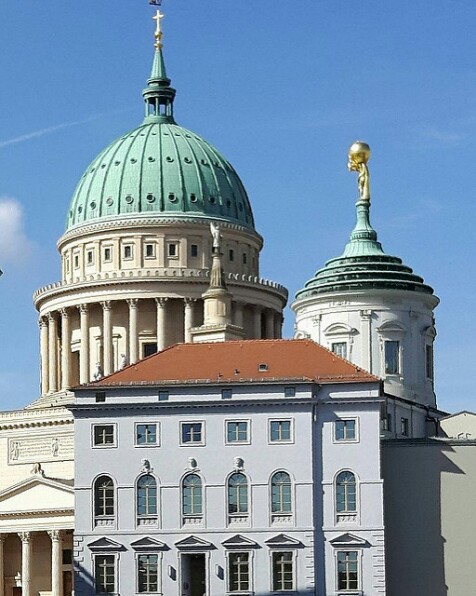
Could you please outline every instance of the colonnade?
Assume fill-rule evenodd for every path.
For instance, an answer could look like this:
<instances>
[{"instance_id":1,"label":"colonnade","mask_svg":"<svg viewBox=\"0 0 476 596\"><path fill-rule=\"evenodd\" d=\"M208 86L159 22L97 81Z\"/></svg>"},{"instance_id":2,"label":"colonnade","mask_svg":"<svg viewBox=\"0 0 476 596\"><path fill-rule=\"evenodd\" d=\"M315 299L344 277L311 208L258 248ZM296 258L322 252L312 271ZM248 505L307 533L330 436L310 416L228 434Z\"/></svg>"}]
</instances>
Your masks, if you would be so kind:
<instances>
[{"instance_id":1,"label":"colonnade","mask_svg":"<svg viewBox=\"0 0 476 596\"><path fill-rule=\"evenodd\" d=\"M51 592L52 596L63 596L63 531L54 529L47 532L51 541ZM29 531L17 533L21 543L21 575L19 579L21 582L22 596L34 596L32 585L33 542L34 533ZM0 596L6 596L5 585L5 560L6 552L4 546L8 534L0 534Z\"/></svg>"},{"instance_id":2,"label":"colonnade","mask_svg":"<svg viewBox=\"0 0 476 596\"><path fill-rule=\"evenodd\" d=\"M83 303L75 307L63 308L40 317L41 386L43 395L65 390L78 383L83 384L92 380L96 361L92 362L90 344L90 327L91 311L99 305L102 309L102 319L99 325L101 329L102 357L100 364L102 374L106 376L125 363L114 362L113 337L113 314L116 304L127 302L128 318L124 349L126 363L133 364L141 358L139 338L141 331L139 327L139 313L144 299L132 298L126 300L108 300L97 303ZM282 315L280 311L234 301L233 306L233 324L243 328L250 327L249 337L256 339L272 339L281 337ZM172 315L168 313L168 303L176 299L158 296L155 300L156 307L155 336L158 351L177 341L192 342L192 329L197 323L197 307L203 303L197 299L187 297L183 299L183 337L168 341L168 328L173 327ZM72 378L72 319L73 315L77 324L79 315L79 378ZM245 309L251 307L252 321L245 321Z\"/></svg>"}]
</instances>

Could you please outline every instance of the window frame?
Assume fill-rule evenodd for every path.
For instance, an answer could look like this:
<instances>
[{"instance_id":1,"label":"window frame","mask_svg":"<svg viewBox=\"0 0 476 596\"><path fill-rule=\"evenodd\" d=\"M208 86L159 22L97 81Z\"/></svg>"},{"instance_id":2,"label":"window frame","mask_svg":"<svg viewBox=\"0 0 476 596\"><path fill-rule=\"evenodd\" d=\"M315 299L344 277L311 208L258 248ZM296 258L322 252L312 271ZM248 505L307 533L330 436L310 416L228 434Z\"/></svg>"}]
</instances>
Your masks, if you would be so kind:
<instances>
[{"instance_id":1,"label":"window frame","mask_svg":"<svg viewBox=\"0 0 476 596\"><path fill-rule=\"evenodd\" d=\"M291 475L288 471L281 469L273 471L269 479L269 508L271 519L272 520L276 517L282 517L284 516L289 519L292 519L294 515L295 500L293 479ZM281 495L279 500L280 508L275 510L275 504L273 486L273 479L279 474L286 474L289 479L289 510L285 510L282 506L285 501Z\"/></svg>"},{"instance_id":2,"label":"window frame","mask_svg":"<svg viewBox=\"0 0 476 596\"><path fill-rule=\"evenodd\" d=\"M225 437L225 445L247 445L251 444L251 419L225 419L224 431ZM239 424L244 422L246 425L246 436L247 436L246 440L229 440L228 427L229 424Z\"/></svg>"},{"instance_id":3,"label":"window frame","mask_svg":"<svg viewBox=\"0 0 476 596\"><path fill-rule=\"evenodd\" d=\"M278 549L274 549L270 551L271 566L270 581L270 588L272 593L290 593L295 592L297 583L296 573L297 569L296 560L296 553L294 550ZM275 586L275 558L282 554L289 555L291 567L292 579L292 588L279 588Z\"/></svg>"},{"instance_id":4,"label":"window frame","mask_svg":"<svg viewBox=\"0 0 476 596\"><path fill-rule=\"evenodd\" d=\"M134 422L134 446L138 448L151 448L160 446L160 422ZM144 442L146 443L138 443L138 426L155 426L155 433L156 439L154 443Z\"/></svg>"},{"instance_id":5,"label":"window frame","mask_svg":"<svg viewBox=\"0 0 476 596\"><path fill-rule=\"evenodd\" d=\"M180 503L181 509L182 525L184 524L186 519L195 518L200 518L202 521L204 517L205 503L205 499L204 482L202 477L199 473L195 472L189 472L182 477L180 485ZM193 511L189 512L185 512L185 485L186 479L193 476L197 477L200 481L200 512ZM194 503L194 499L193 494L191 500L192 506Z\"/></svg>"},{"instance_id":6,"label":"window frame","mask_svg":"<svg viewBox=\"0 0 476 596\"><path fill-rule=\"evenodd\" d=\"M180 421L180 429L179 436L180 446L185 447L198 447L206 445L205 424L205 420L194 420L190 421L186 420L184 421ZM197 425L197 424L201 425L201 429L200 434L201 437L199 441L194 441L184 442L183 437L183 429L185 425Z\"/></svg>"},{"instance_id":7,"label":"window frame","mask_svg":"<svg viewBox=\"0 0 476 596\"><path fill-rule=\"evenodd\" d=\"M297 397L296 396L296 386L292 385L288 385L284 387L284 397L289 398Z\"/></svg>"},{"instance_id":8,"label":"window frame","mask_svg":"<svg viewBox=\"0 0 476 596\"><path fill-rule=\"evenodd\" d=\"M157 244L154 242L148 241L144 243L143 254L143 256L145 260L152 260L157 258ZM151 248L151 254L148 254L148 249Z\"/></svg>"},{"instance_id":9,"label":"window frame","mask_svg":"<svg viewBox=\"0 0 476 596\"><path fill-rule=\"evenodd\" d=\"M359 480L356 473L349 469L343 469L336 473L334 480L334 509L336 517L351 515L357 515L359 510ZM348 489L346 488L349 484L343 484L344 488L344 509L339 510L338 493L338 483L339 477L344 474L351 474L354 479L354 496L355 508L350 510L348 506L349 498Z\"/></svg>"},{"instance_id":10,"label":"window frame","mask_svg":"<svg viewBox=\"0 0 476 596\"><path fill-rule=\"evenodd\" d=\"M118 557L116 554L106 553L94 553L93 556L94 582L94 592L96 595L115 594L119 593L118 586ZM112 592L108 591L106 592L102 591L98 591L97 578L97 560L101 557L107 557L113 559L114 579L114 588Z\"/></svg>"},{"instance_id":11,"label":"window frame","mask_svg":"<svg viewBox=\"0 0 476 596\"><path fill-rule=\"evenodd\" d=\"M91 445L92 449L103 449L118 448L118 440L117 423L91 423ZM97 444L95 436L95 429L100 427L111 427L113 430L113 440L111 443Z\"/></svg>"},{"instance_id":12,"label":"window frame","mask_svg":"<svg viewBox=\"0 0 476 596\"><path fill-rule=\"evenodd\" d=\"M385 338L383 341L383 371L385 376L393 376L393 377L402 375L402 343L400 339L395 339ZM397 344L396 361L396 371L392 372L388 366L387 368L387 347L391 344Z\"/></svg>"},{"instance_id":13,"label":"window frame","mask_svg":"<svg viewBox=\"0 0 476 596\"><path fill-rule=\"evenodd\" d=\"M349 350L349 348L348 341L342 340L338 340L340 341L335 341L331 342L331 350L334 354L343 359L348 360ZM344 355L342 354L334 348L338 346L344 346L344 350L342 351L346 354Z\"/></svg>"},{"instance_id":14,"label":"window frame","mask_svg":"<svg viewBox=\"0 0 476 596\"><path fill-rule=\"evenodd\" d=\"M180 244L178 240L170 240L172 241L167 241L166 247L167 245L167 258L172 259L179 259L180 253L179 248ZM172 247L174 247L173 251L172 252Z\"/></svg>"},{"instance_id":15,"label":"window frame","mask_svg":"<svg viewBox=\"0 0 476 596\"><path fill-rule=\"evenodd\" d=\"M242 470L237 470L228 475L225 486L226 492L226 508L229 523L235 517L241 518L250 516L250 483L249 478ZM237 487L241 487L244 485L236 485L232 487L231 484L232 477L240 476L244 478L246 482L245 488L237 488L236 493L237 511L230 511L231 498L230 500L231 489ZM240 511L241 503L240 496L244 492L246 499L246 511Z\"/></svg>"},{"instance_id":16,"label":"window frame","mask_svg":"<svg viewBox=\"0 0 476 596\"><path fill-rule=\"evenodd\" d=\"M126 243L122 245L122 259L125 261L132 261L134 258L134 244L132 243ZM125 249L130 249L130 255L126 254L127 250Z\"/></svg>"},{"instance_id":17,"label":"window frame","mask_svg":"<svg viewBox=\"0 0 476 596\"><path fill-rule=\"evenodd\" d=\"M269 418L268 421L268 444L273 445L294 444L294 418ZM272 440L272 425L275 423L282 423L285 422L289 422L289 439Z\"/></svg>"},{"instance_id":18,"label":"window frame","mask_svg":"<svg viewBox=\"0 0 476 596\"><path fill-rule=\"evenodd\" d=\"M226 562L226 594L230 594L245 595L254 593L253 586L254 586L253 567L253 563L254 555L253 551L244 549L228 550L225 552ZM231 567L232 557L238 555L247 555L248 559L247 563L248 569L248 589L231 589Z\"/></svg>"},{"instance_id":19,"label":"window frame","mask_svg":"<svg viewBox=\"0 0 476 596\"><path fill-rule=\"evenodd\" d=\"M199 256L199 245L195 243L192 243L190 246L190 258L198 258Z\"/></svg>"},{"instance_id":20,"label":"window frame","mask_svg":"<svg viewBox=\"0 0 476 596\"><path fill-rule=\"evenodd\" d=\"M410 418L405 416L401 416L400 421L400 435L404 437L409 437L411 433L410 432Z\"/></svg>"},{"instance_id":21,"label":"window frame","mask_svg":"<svg viewBox=\"0 0 476 596\"><path fill-rule=\"evenodd\" d=\"M161 594L162 590L161 581L162 553L154 552L137 552L135 556L136 565L135 563L136 594ZM157 557L157 589L153 591L148 590L140 591L140 582L139 565L141 557L153 557Z\"/></svg>"},{"instance_id":22,"label":"window frame","mask_svg":"<svg viewBox=\"0 0 476 596\"><path fill-rule=\"evenodd\" d=\"M101 473L93 480L92 487L92 510L94 522L94 527L98 527L98 520L107 520L115 522L117 511L117 497L116 484L113 478L108 473ZM112 495L102 495L105 502L102 506L103 510L107 511L108 506L107 499L112 497L112 513L98 513L98 506L99 502L97 490L98 490L97 484L102 479L107 479L111 481L112 485Z\"/></svg>"},{"instance_id":23,"label":"window frame","mask_svg":"<svg viewBox=\"0 0 476 596\"><path fill-rule=\"evenodd\" d=\"M358 443L360 440L360 434L359 429L360 425L359 417L349 416L338 416L333 423L333 443L337 444ZM339 422L343 422L344 424L348 422L354 422L354 438L347 438L345 435L342 439L337 437L337 426ZM345 425L344 427L344 436L345 434Z\"/></svg>"},{"instance_id":24,"label":"window frame","mask_svg":"<svg viewBox=\"0 0 476 596\"><path fill-rule=\"evenodd\" d=\"M345 594L349 593L351 594L360 593L361 589L362 573L361 564L362 554L361 549L349 548L340 548L335 550L335 570L336 594ZM339 588L339 553L355 553L357 558L356 562L357 584L357 588Z\"/></svg>"},{"instance_id":25,"label":"window frame","mask_svg":"<svg viewBox=\"0 0 476 596\"><path fill-rule=\"evenodd\" d=\"M113 246L104 246L103 249L103 262L106 263L112 263L113 259ZM109 256L107 256L107 252L105 251L109 251Z\"/></svg>"},{"instance_id":26,"label":"window frame","mask_svg":"<svg viewBox=\"0 0 476 596\"><path fill-rule=\"evenodd\" d=\"M157 477L153 473L149 472L145 472L139 476L136 480L135 485L135 510L136 520L147 519L153 519L157 522L159 514L159 485ZM151 477L155 484L155 513L147 511L150 505L150 495L148 494L151 490L146 490L146 513L140 513L139 510L140 505L139 500L139 491L140 489L139 484L143 479ZM143 490L143 487L140 488Z\"/></svg>"}]
</instances>

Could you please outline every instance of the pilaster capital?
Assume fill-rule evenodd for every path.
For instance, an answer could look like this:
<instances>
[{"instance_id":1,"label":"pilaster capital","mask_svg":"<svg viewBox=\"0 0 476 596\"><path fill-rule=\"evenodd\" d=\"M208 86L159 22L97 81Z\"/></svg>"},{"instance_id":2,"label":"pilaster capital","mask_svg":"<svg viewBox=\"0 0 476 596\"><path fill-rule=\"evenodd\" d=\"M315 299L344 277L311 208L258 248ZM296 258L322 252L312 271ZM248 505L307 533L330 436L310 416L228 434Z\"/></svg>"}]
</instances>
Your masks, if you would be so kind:
<instances>
[{"instance_id":1,"label":"pilaster capital","mask_svg":"<svg viewBox=\"0 0 476 596\"><path fill-rule=\"evenodd\" d=\"M52 542L59 542L61 541L63 537L62 532L63 531L55 529L53 530L49 530L48 533Z\"/></svg>"},{"instance_id":2,"label":"pilaster capital","mask_svg":"<svg viewBox=\"0 0 476 596\"><path fill-rule=\"evenodd\" d=\"M103 309L103 311L110 311L111 309L111 302L109 299L108 301L104 301L100 303Z\"/></svg>"},{"instance_id":3,"label":"pilaster capital","mask_svg":"<svg viewBox=\"0 0 476 596\"><path fill-rule=\"evenodd\" d=\"M366 310L361 310L360 313L362 319L365 320L369 320L372 318L373 312L372 310L368 309Z\"/></svg>"},{"instance_id":4,"label":"pilaster capital","mask_svg":"<svg viewBox=\"0 0 476 596\"><path fill-rule=\"evenodd\" d=\"M136 298L131 298L133 299L128 299L127 302L128 304L130 309L134 309L137 308L138 302L139 300Z\"/></svg>"},{"instance_id":5,"label":"pilaster capital","mask_svg":"<svg viewBox=\"0 0 476 596\"><path fill-rule=\"evenodd\" d=\"M28 531L24 531L26 532L19 532L18 535L22 543L30 543L32 533Z\"/></svg>"},{"instance_id":6,"label":"pilaster capital","mask_svg":"<svg viewBox=\"0 0 476 596\"><path fill-rule=\"evenodd\" d=\"M77 307L81 315L88 314L89 310L89 305L87 304L81 304L77 306Z\"/></svg>"},{"instance_id":7,"label":"pilaster capital","mask_svg":"<svg viewBox=\"0 0 476 596\"><path fill-rule=\"evenodd\" d=\"M158 297L156 298L155 299L158 308L164 308L168 299L167 297Z\"/></svg>"},{"instance_id":8,"label":"pilaster capital","mask_svg":"<svg viewBox=\"0 0 476 596\"><path fill-rule=\"evenodd\" d=\"M0 534L0 547L2 546L5 541L7 537L7 534Z\"/></svg>"}]
</instances>

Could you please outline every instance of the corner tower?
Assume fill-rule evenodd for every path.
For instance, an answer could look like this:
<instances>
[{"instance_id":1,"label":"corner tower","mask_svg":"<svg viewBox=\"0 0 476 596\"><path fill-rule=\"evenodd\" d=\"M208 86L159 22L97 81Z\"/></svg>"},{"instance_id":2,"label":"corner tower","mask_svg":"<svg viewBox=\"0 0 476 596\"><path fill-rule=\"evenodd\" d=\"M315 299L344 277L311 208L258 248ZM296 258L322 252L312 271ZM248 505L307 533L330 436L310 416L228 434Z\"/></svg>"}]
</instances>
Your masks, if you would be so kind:
<instances>
[{"instance_id":1,"label":"corner tower","mask_svg":"<svg viewBox=\"0 0 476 596\"><path fill-rule=\"evenodd\" d=\"M277 338L281 336L282 312L287 300L287 291L282 285L260 278L259 257L264 241L255 228L251 205L243 184L230 162L206 140L176 123L174 112L175 91L167 74L163 53L161 22L163 15L158 10L155 49L151 74L144 91L145 117L141 125L113 142L94 159L78 183L67 214L66 230L58 243L62 264L62 280L38 290L33 297L39 316L41 342L41 378L42 396L56 396L72 386L98 378L174 343L191 341L191 329L203 325L203 295L209 286L212 261L211 222L219 226L222 234L223 270L230 296L232 322L246 338Z\"/></svg>"},{"instance_id":2,"label":"corner tower","mask_svg":"<svg viewBox=\"0 0 476 596\"><path fill-rule=\"evenodd\" d=\"M296 316L295 338L309 337L359 366L384 379L385 392L432 408L436 405L433 374L433 345L436 334L433 311L439 302L432 289L399 258L386 255L370 222L370 183L367 163L370 157L370 148L366 143L356 142L349 149L349 169L358 172L359 199L356 204L357 221L342 255L327 262L297 294L291 307Z\"/></svg>"}]
</instances>

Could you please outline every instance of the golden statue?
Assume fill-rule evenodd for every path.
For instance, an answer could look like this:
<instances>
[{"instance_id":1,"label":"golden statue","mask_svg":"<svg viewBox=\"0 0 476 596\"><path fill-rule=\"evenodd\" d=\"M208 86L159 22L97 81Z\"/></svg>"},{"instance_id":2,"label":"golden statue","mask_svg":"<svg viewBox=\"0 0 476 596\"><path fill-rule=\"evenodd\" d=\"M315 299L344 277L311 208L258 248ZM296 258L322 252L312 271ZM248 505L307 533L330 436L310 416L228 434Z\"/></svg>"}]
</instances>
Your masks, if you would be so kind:
<instances>
[{"instance_id":1,"label":"golden statue","mask_svg":"<svg viewBox=\"0 0 476 596\"><path fill-rule=\"evenodd\" d=\"M367 165L370 158L371 151L369 145L366 143L361 141L357 141L351 145L348 152L348 167L349 171L354 171L358 172L358 186L361 201L365 201L370 203L370 177Z\"/></svg>"}]
</instances>

